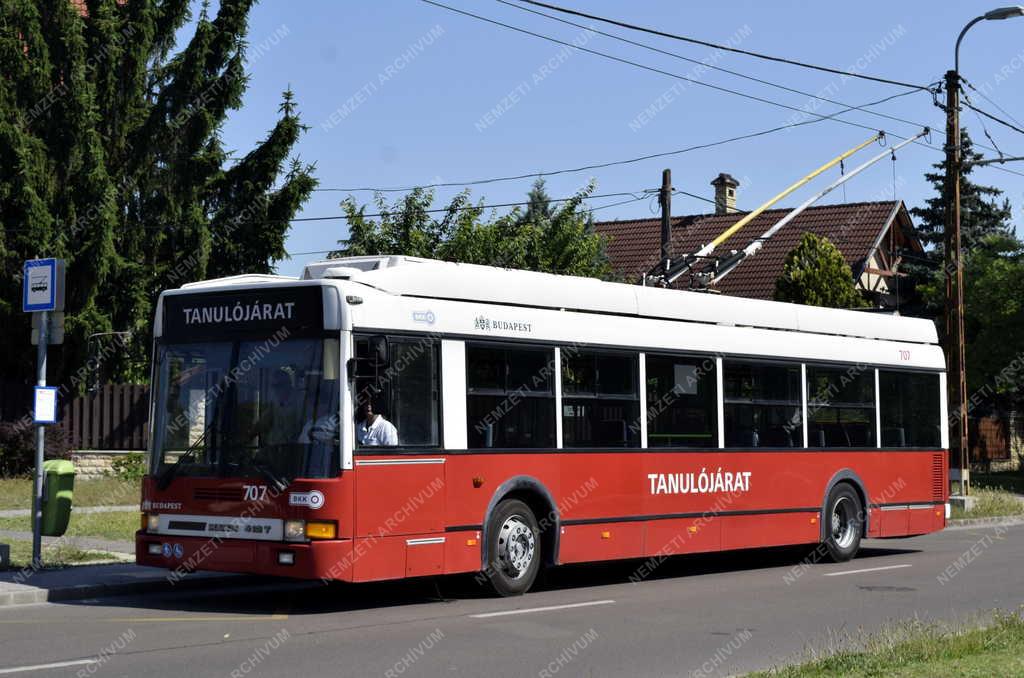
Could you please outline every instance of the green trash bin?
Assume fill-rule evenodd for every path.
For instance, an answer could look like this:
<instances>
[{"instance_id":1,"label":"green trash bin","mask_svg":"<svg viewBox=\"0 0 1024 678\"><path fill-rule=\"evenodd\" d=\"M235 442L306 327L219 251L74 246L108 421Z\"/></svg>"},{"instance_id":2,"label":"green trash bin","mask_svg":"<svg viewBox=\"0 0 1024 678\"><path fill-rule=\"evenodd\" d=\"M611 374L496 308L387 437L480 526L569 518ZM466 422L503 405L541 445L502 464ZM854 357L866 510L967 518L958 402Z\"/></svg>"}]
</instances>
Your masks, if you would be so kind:
<instances>
[{"instance_id":1,"label":"green trash bin","mask_svg":"<svg viewBox=\"0 0 1024 678\"><path fill-rule=\"evenodd\" d=\"M67 460L48 460L43 463L44 479L41 530L41 534L45 536L59 537L63 535L67 528L72 508L74 477L75 473L73 464Z\"/></svg>"}]
</instances>

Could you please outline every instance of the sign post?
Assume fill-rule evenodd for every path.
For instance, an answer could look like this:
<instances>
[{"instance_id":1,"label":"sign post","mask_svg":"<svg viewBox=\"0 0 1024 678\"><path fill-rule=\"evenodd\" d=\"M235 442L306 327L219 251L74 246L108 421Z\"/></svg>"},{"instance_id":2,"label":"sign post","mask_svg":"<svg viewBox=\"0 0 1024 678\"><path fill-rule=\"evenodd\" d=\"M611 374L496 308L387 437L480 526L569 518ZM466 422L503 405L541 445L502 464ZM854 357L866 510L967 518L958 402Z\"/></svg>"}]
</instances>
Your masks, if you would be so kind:
<instances>
[{"instance_id":1,"label":"sign post","mask_svg":"<svg viewBox=\"0 0 1024 678\"><path fill-rule=\"evenodd\" d=\"M38 314L37 383L34 400L34 420L37 428L33 498L33 538L32 567L37 568L42 566L41 549L41 535L43 491L43 470L45 443L45 426L56 422L56 390L46 387L47 365L47 347L51 340L49 335L50 313L63 311L64 301L64 261L57 259L38 259L25 261L23 281L23 311Z\"/></svg>"}]
</instances>

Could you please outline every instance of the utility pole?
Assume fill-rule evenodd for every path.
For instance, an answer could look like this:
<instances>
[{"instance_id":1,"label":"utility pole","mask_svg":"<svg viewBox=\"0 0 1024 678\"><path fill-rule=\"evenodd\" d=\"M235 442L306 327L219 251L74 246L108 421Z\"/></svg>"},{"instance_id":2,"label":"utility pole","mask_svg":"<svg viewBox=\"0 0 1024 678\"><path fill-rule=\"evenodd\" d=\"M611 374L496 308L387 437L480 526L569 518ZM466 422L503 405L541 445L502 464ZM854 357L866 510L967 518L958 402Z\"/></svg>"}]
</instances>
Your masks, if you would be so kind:
<instances>
[{"instance_id":1,"label":"utility pole","mask_svg":"<svg viewBox=\"0 0 1024 678\"><path fill-rule=\"evenodd\" d=\"M664 169L662 175L662 185L660 190L659 199L661 210L661 256L663 267L663 272L667 274L671 267L671 199L672 195L671 176L671 169Z\"/></svg>"},{"instance_id":2,"label":"utility pole","mask_svg":"<svg viewBox=\"0 0 1024 678\"><path fill-rule=\"evenodd\" d=\"M964 308L964 290L961 233L960 177L961 169L961 139L959 119L959 75L956 69L947 72L945 76L947 124L946 137L946 212L944 240L944 261L946 301L945 317L947 360L950 380L949 387L950 400L957 422L956 427L961 494L967 496L969 492L969 465L967 393L965 357Z\"/></svg>"}]
</instances>

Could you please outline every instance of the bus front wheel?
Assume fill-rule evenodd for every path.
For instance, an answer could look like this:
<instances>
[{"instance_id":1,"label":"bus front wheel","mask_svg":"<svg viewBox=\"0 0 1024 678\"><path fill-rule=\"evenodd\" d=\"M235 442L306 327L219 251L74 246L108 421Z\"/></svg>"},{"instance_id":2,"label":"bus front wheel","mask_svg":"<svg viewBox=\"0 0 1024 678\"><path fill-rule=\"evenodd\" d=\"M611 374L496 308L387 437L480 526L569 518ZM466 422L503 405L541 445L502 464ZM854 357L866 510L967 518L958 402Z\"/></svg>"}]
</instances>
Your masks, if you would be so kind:
<instances>
[{"instance_id":1,"label":"bus front wheel","mask_svg":"<svg viewBox=\"0 0 1024 678\"><path fill-rule=\"evenodd\" d=\"M845 562L850 560L857 554L863 534L864 510L858 494L850 484L842 483L835 486L829 494L824 517L825 525L825 545L831 559L836 562Z\"/></svg>"},{"instance_id":2,"label":"bus front wheel","mask_svg":"<svg viewBox=\"0 0 1024 678\"><path fill-rule=\"evenodd\" d=\"M491 586L499 596L512 596L524 594L532 586L539 572L541 561L541 546L539 525L532 511L523 501L510 499L498 504L488 521L487 538L488 565L486 573Z\"/></svg>"}]
</instances>

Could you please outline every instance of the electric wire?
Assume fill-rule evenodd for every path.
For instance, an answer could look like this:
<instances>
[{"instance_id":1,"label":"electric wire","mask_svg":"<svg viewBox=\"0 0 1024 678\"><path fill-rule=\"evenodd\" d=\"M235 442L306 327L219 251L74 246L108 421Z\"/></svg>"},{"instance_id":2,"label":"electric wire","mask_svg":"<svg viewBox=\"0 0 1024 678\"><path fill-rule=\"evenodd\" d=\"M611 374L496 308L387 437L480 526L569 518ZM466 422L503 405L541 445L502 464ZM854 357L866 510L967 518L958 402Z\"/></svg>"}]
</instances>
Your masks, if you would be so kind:
<instances>
[{"instance_id":1,"label":"electric wire","mask_svg":"<svg viewBox=\"0 0 1024 678\"><path fill-rule=\"evenodd\" d=\"M964 82L972 91L976 93L989 103L1013 122L1019 126L1024 127L1024 124L1018 120L1001 106L996 101L989 97L981 90L976 87L969 81L961 75L960 80Z\"/></svg>"},{"instance_id":2,"label":"electric wire","mask_svg":"<svg viewBox=\"0 0 1024 678\"><path fill-rule=\"evenodd\" d=\"M845 111L826 116L770 99L701 81L669 71L568 42L460 9L432 0L420 0L420 1L443 9L548 41L638 68L684 81L696 85L800 113L817 117L833 119L841 123L872 131L879 131L874 127L835 117ZM931 91L921 87L916 90L909 90L901 94L907 94L920 90ZM896 137L902 139L908 137Z\"/></svg>"},{"instance_id":3,"label":"electric wire","mask_svg":"<svg viewBox=\"0 0 1024 678\"><path fill-rule=\"evenodd\" d=\"M586 210L587 213L592 213L604 209L636 202L647 199L648 195L643 195L638 197L635 196L629 199L592 207ZM289 257L304 256L322 254L328 254L339 251L344 248L335 248L327 250L323 250L300 252L285 252ZM461 211L472 208L465 206L451 211ZM656 192L658 189L649 189L645 192ZM380 216L382 215L362 215L366 217ZM521 203L525 205L530 203Z\"/></svg>"},{"instance_id":4,"label":"electric wire","mask_svg":"<svg viewBox=\"0 0 1024 678\"><path fill-rule=\"evenodd\" d=\"M669 56L713 70L719 71L754 82L836 105L846 107L883 118L911 125L919 128L924 126L919 123L895 116L865 108L868 104L856 106L760 78L748 75L741 72L714 65L673 52L607 32L520 5L514 3L509 0L494 0L497 2L511 7L585 30L664 55Z\"/></svg>"},{"instance_id":5,"label":"electric wire","mask_svg":"<svg viewBox=\"0 0 1024 678\"><path fill-rule=\"evenodd\" d=\"M966 96L963 104L977 113L995 122L1021 134L1024 134L1024 128L1020 127L998 117L972 104Z\"/></svg>"},{"instance_id":6,"label":"electric wire","mask_svg":"<svg viewBox=\"0 0 1024 678\"><path fill-rule=\"evenodd\" d=\"M579 11L535 0L520 0L520 2L564 13L662 37L719 49L762 59L839 75L920 90L930 90L930 86L922 85L846 71L839 69L760 53L689 37L683 36Z\"/></svg>"},{"instance_id":7,"label":"electric wire","mask_svg":"<svg viewBox=\"0 0 1024 678\"><path fill-rule=\"evenodd\" d=\"M464 187L502 182L560 175L631 164L653 159L674 156L767 135L787 129L818 123L848 111L844 110L827 116L820 116L813 119L779 126L673 150L649 154L621 160L610 161L562 169L465 181L441 182L408 187L374 187L324 188L315 190L334 192L406 192L421 188L435 188ZM896 98L906 96L915 92L905 92L890 96L867 105L883 103Z\"/></svg>"},{"instance_id":8,"label":"electric wire","mask_svg":"<svg viewBox=\"0 0 1024 678\"><path fill-rule=\"evenodd\" d=\"M811 112L768 99L699 81L667 71L577 45L463 10L432 0L419 0L425 3L482 21L559 44L611 60L647 70L709 88L733 94L760 102L813 116L818 120L830 119L843 124L867 130L875 131L874 127L836 117L848 111L844 110L827 115ZM895 97L910 94L922 90L933 91L923 87L918 87L865 106L877 105ZM939 152L945 152L942 148L919 141L914 141L916 145L927 147ZM1024 174L1004 167L993 165L995 169L1020 176ZM889 133L893 138L904 140L910 137ZM777 128L782 129L788 126L797 126L804 123L795 123ZM655 154L645 158L658 157L664 154ZM524 178L537 175L526 175L516 178Z\"/></svg>"}]
</instances>

